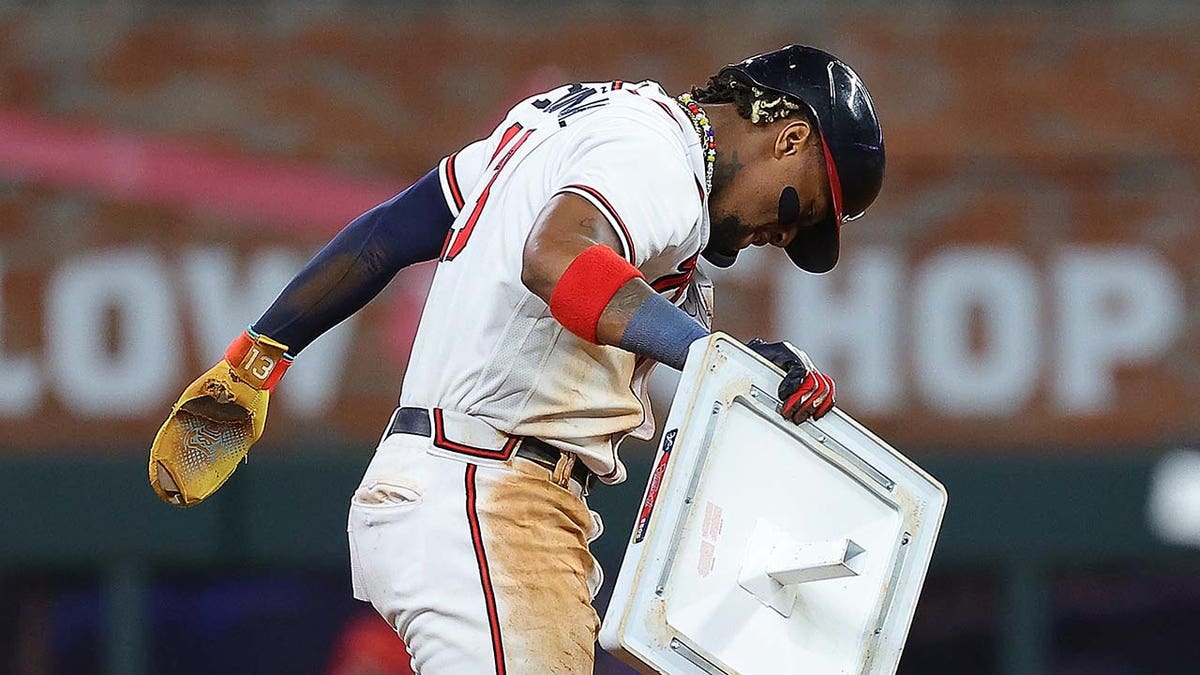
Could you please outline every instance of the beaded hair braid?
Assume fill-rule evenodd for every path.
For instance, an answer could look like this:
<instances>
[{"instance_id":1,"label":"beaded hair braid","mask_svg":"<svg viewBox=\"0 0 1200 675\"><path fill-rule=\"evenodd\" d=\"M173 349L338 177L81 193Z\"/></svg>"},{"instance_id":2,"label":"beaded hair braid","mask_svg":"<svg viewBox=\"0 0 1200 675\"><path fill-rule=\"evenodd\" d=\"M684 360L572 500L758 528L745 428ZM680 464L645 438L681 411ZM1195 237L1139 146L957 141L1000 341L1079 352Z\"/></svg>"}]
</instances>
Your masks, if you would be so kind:
<instances>
[{"instance_id":1,"label":"beaded hair braid","mask_svg":"<svg viewBox=\"0 0 1200 675\"><path fill-rule=\"evenodd\" d=\"M766 91L739 79L733 73L722 77L713 76L705 87L693 87L691 96L699 103L735 103L739 115L755 124L769 124L781 119L796 117L803 119L813 125L814 121L807 108L790 97Z\"/></svg>"}]
</instances>

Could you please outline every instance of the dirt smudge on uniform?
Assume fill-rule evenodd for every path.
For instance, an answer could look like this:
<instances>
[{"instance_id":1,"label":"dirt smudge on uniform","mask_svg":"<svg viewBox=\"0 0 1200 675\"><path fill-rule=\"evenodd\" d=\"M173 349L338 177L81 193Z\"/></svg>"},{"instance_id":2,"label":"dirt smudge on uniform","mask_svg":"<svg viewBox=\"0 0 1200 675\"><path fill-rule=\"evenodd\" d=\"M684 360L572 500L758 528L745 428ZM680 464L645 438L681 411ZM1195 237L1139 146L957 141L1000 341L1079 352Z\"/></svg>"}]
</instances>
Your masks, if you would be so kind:
<instances>
[{"instance_id":1,"label":"dirt smudge on uniform","mask_svg":"<svg viewBox=\"0 0 1200 675\"><path fill-rule=\"evenodd\" d=\"M594 647L600 621L592 605L587 580L594 562L587 548L586 535L593 525L589 510L579 498L549 481L549 470L527 465L511 469L481 472L481 490L487 496L479 502L480 516L497 603L508 673L590 674L593 670Z\"/></svg>"}]
</instances>

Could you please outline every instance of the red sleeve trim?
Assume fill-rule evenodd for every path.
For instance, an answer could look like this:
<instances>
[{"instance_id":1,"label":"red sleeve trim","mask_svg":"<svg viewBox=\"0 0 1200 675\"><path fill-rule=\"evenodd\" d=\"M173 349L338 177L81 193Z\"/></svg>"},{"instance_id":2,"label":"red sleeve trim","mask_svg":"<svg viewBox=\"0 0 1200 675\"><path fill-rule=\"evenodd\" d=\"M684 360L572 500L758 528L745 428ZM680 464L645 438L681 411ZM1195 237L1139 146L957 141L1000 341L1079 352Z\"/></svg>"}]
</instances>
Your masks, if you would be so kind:
<instances>
[{"instance_id":1,"label":"red sleeve trim","mask_svg":"<svg viewBox=\"0 0 1200 675\"><path fill-rule=\"evenodd\" d=\"M650 99L659 106L668 117L677 124L681 130L684 130L683 125L666 104L656 99Z\"/></svg>"},{"instance_id":2,"label":"red sleeve trim","mask_svg":"<svg viewBox=\"0 0 1200 675\"><path fill-rule=\"evenodd\" d=\"M448 156L445 166L446 181L449 188L453 202L454 209L457 211L461 210L465 202L459 184L456 173L455 160L458 153L456 152Z\"/></svg>"},{"instance_id":3,"label":"red sleeve trim","mask_svg":"<svg viewBox=\"0 0 1200 675\"><path fill-rule=\"evenodd\" d=\"M611 203L597 190L589 186L580 184L573 184L564 187L563 190L579 193L591 198L590 200L601 210L616 230L622 241L626 254L626 259L632 264L637 265L637 258L633 240L627 227Z\"/></svg>"}]
</instances>

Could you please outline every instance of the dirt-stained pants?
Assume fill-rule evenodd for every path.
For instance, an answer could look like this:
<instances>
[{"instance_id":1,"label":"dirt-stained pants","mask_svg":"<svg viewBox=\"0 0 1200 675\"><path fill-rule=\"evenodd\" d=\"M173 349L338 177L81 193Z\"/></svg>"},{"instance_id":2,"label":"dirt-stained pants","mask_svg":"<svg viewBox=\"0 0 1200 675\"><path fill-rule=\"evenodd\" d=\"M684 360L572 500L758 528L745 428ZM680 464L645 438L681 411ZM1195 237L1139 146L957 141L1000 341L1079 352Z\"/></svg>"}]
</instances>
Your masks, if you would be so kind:
<instances>
[{"instance_id":1,"label":"dirt-stained pants","mask_svg":"<svg viewBox=\"0 0 1200 675\"><path fill-rule=\"evenodd\" d=\"M348 527L354 597L370 602L407 643L415 670L423 675L592 673L598 618L590 602L600 585L600 571L587 546L600 532L600 521L578 494L550 482L550 470L522 458L478 464L429 453L430 439L398 433L383 440L351 502Z\"/></svg>"}]
</instances>

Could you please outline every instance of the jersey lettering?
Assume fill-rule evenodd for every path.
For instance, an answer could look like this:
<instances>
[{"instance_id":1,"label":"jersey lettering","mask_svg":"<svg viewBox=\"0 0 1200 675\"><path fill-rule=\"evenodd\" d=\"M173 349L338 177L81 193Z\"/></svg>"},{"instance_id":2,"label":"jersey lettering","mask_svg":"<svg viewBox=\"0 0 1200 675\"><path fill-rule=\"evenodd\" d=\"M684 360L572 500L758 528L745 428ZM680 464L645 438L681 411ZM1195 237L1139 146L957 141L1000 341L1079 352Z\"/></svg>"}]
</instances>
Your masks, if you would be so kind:
<instances>
[{"instance_id":1,"label":"jersey lettering","mask_svg":"<svg viewBox=\"0 0 1200 675\"><path fill-rule=\"evenodd\" d=\"M524 100L485 138L462 149L450 167L442 166L445 197L453 211L458 202L447 178L452 167L463 198L429 292L401 395L402 405L446 409L449 439L440 438L441 445L464 444L495 451L505 442L483 442L455 429L450 410L477 416L509 436L531 436L570 446L604 482L618 482L626 477L615 442L630 432L640 438L653 430L645 384L652 363L621 350L593 349L563 336L561 325L544 311L545 305L522 284L523 248L539 212L554 195L567 191L588 200L610 221L630 261L640 268L655 291L704 325L708 325L707 288L694 255L701 246L708 223L700 191L704 178L704 161L693 129L678 104L657 85L612 80L569 84ZM563 372L587 372L586 383L555 376Z\"/></svg>"},{"instance_id":2,"label":"jersey lettering","mask_svg":"<svg viewBox=\"0 0 1200 675\"><path fill-rule=\"evenodd\" d=\"M557 113L557 120L560 127L565 127L567 119L576 114L605 105L610 100L603 98L587 101L600 92L595 87L586 87L580 83L572 83L568 87L566 92L556 100L552 101L547 98L533 101L533 106L549 114Z\"/></svg>"},{"instance_id":3,"label":"jersey lettering","mask_svg":"<svg viewBox=\"0 0 1200 675\"><path fill-rule=\"evenodd\" d=\"M672 293L670 299L673 302L679 299L684 293L694 274L699 252L680 263L676 268L677 273L662 276L652 282L651 287L660 294Z\"/></svg>"},{"instance_id":4,"label":"jersey lettering","mask_svg":"<svg viewBox=\"0 0 1200 675\"><path fill-rule=\"evenodd\" d=\"M489 197L492 186L505 166L533 131L533 129L526 129L515 142L511 141L521 129L520 123L515 123L506 131L500 144L493 155L493 161L511 142L511 146L495 165L492 175L477 200L471 213L461 229L456 231L452 229L448 232L441 257L442 262L453 260L466 246L477 223Z\"/></svg>"}]
</instances>

